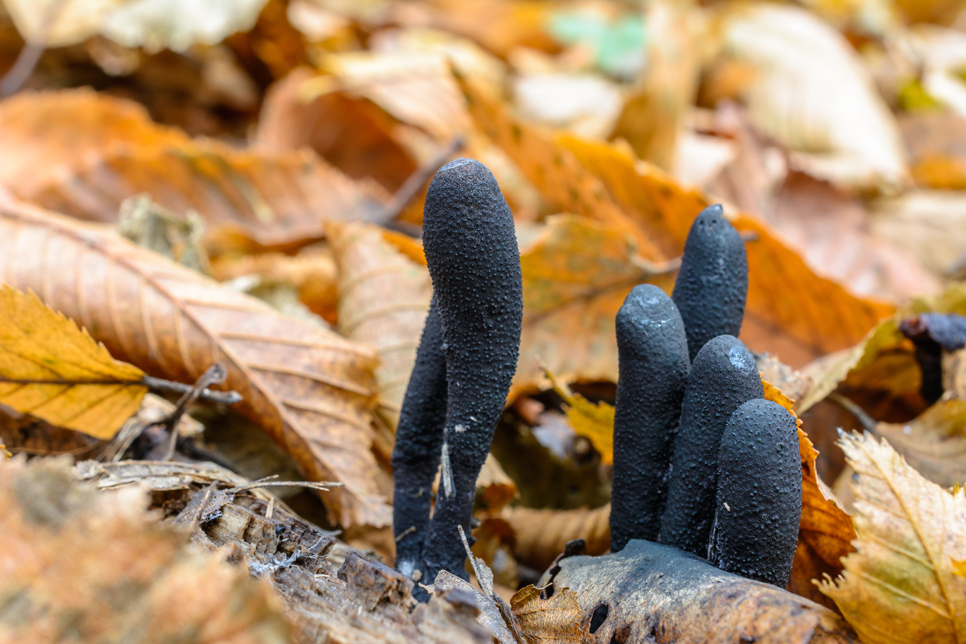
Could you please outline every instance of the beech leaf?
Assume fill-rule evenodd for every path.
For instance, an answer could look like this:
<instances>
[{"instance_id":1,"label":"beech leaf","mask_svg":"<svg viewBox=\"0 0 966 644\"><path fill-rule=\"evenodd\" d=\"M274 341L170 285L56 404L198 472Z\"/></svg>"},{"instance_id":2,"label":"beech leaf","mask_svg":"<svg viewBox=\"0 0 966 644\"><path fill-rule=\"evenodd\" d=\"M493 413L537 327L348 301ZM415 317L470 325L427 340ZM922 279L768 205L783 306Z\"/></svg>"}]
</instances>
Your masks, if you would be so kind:
<instances>
[{"instance_id":1,"label":"beech leaf","mask_svg":"<svg viewBox=\"0 0 966 644\"><path fill-rule=\"evenodd\" d=\"M821 591L831 597L865 644L956 642L966 640L966 579L958 574L959 565L966 557L966 494L961 488L952 494L926 479L912 468L884 439L880 441L871 435L848 434L843 436L840 443L856 476L854 484L857 538L855 544L857 552L845 558L843 575L834 581L827 579L821 584Z\"/></svg>"},{"instance_id":2,"label":"beech leaf","mask_svg":"<svg viewBox=\"0 0 966 644\"><path fill-rule=\"evenodd\" d=\"M110 439L137 410L148 388L143 381L144 372L132 365L114 360L107 349L69 319L45 306L33 293L24 293L5 284L0 284L0 402L20 412L41 418L54 425L82 432L100 439Z\"/></svg>"}]
</instances>

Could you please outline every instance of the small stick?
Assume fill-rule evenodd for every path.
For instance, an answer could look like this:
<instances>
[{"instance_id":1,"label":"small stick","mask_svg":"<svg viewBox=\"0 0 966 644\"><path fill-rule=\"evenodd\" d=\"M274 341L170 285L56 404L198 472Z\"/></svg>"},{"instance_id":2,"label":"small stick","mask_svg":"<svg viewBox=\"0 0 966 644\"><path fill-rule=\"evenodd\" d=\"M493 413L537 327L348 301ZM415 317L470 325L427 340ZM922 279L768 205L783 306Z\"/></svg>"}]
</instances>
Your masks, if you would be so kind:
<instances>
[{"instance_id":1,"label":"small stick","mask_svg":"<svg viewBox=\"0 0 966 644\"><path fill-rule=\"evenodd\" d=\"M395 193L385 208L377 217L375 223L385 225L394 220L412 201L419 193L423 187L436 173L441 167L461 150L465 143L462 137L456 137L429 163L415 170Z\"/></svg>"},{"instance_id":2,"label":"small stick","mask_svg":"<svg viewBox=\"0 0 966 644\"><path fill-rule=\"evenodd\" d=\"M227 377L227 370L221 363L215 363L208 368L190 389L178 401L175 408L163 424L170 433L170 438L164 454L159 460L164 461L170 460L174 453L178 435L177 428L178 422L185 412L188 406L200 397L202 391L209 385L223 383Z\"/></svg>"}]
</instances>

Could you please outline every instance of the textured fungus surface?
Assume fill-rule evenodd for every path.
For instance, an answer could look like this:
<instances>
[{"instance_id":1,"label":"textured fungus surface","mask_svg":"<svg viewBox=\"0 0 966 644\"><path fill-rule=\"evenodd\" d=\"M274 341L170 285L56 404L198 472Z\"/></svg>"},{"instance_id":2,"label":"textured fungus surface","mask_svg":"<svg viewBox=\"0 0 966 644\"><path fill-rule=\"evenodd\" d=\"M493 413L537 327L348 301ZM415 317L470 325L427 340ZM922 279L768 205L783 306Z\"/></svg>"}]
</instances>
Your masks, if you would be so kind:
<instances>
[{"instance_id":1,"label":"textured fungus surface","mask_svg":"<svg viewBox=\"0 0 966 644\"><path fill-rule=\"evenodd\" d=\"M414 366L401 410L392 459L394 482L393 524L396 543L396 563L398 570L408 577L421 565L422 545L427 533L431 503L432 484L440 463L440 452L443 441L447 402L446 369L442 330L437 304L434 298L426 319Z\"/></svg>"},{"instance_id":2,"label":"textured fungus surface","mask_svg":"<svg viewBox=\"0 0 966 644\"><path fill-rule=\"evenodd\" d=\"M738 336L741 328L748 289L748 268L746 251L740 235L733 225L722 217L721 205L713 205L704 209L692 224L685 246L681 268L678 274L672 296L685 326L691 360L694 360L701 348L712 339L723 334Z\"/></svg>"},{"instance_id":3,"label":"textured fungus surface","mask_svg":"<svg viewBox=\"0 0 966 644\"><path fill-rule=\"evenodd\" d=\"M750 400L736 410L728 422L721 440L719 459L716 511L709 558L719 569L784 588L788 581L797 544L802 503L802 475L795 419L780 405L768 400Z\"/></svg>"},{"instance_id":4,"label":"textured fungus surface","mask_svg":"<svg viewBox=\"0 0 966 644\"><path fill-rule=\"evenodd\" d=\"M619 355L619 375L614 426L614 462L610 524L612 551L617 552L631 539L657 540L667 495L667 475L690 363L683 322L673 302L663 291L652 285L640 285L631 291L617 315L616 326Z\"/></svg>"},{"instance_id":5,"label":"textured fungus surface","mask_svg":"<svg viewBox=\"0 0 966 644\"><path fill-rule=\"evenodd\" d=\"M667 504L661 525L660 541L706 558L714 511L717 482L718 459L722 434L732 413L748 400L763 398L763 389L753 356L739 340L729 335L722 335L708 342L694 360L685 392L678 434L675 441Z\"/></svg>"},{"instance_id":6,"label":"textured fungus surface","mask_svg":"<svg viewBox=\"0 0 966 644\"><path fill-rule=\"evenodd\" d=\"M484 165L461 157L443 167L434 178L427 194L423 225L424 248L441 321L446 368L448 404L445 425L445 444L452 474L451 494L440 490L422 553L424 579L433 580L442 568L465 579L465 553L456 527L461 524L468 535L476 480L488 451L516 368L522 324L522 280L519 255L512 216L494 177Z\"/></svg>"}]
</instances>

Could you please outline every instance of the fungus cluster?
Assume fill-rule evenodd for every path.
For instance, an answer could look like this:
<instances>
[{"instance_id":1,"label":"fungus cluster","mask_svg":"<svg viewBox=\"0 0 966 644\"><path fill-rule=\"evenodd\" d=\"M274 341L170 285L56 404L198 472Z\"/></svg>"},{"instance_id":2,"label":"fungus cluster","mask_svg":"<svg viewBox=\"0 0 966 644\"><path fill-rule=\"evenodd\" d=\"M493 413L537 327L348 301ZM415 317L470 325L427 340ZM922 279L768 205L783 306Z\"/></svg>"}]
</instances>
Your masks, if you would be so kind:
<instances>
[{"instance_id":1,"label":"fungus cluster","mask_svg":"<svg viewBox=\"0 0 966 644\"><path fill-rule=\"evenodd\" d=\"M719 205L706 208L692 224L672 298L650 285L634 287L617 316L619 377L615 419L611 523L612 551L620 551L632 538L656 541L704 557L723 570L783 587L787 582L797 541L802 489L796 426L793 417L777 403L764 400L762 386L753 355L735 336L740 331L748 285L747 259L740 235L723 216Z\"/></svg>"},{"instance_id":2,"label":"fungus cluster","mask_svg":"<svg viewBox=\"0 0 966 644\"><path fill-rule=\"evenodd\" d=\"M615 420L611 524L612 551L618 552L632 539L654 540L705 557L725 571L783 586L791 569L801 508L801 476L794 419L783 408L765 400L753 356L735 336L740 331L747 291L747 260L741 238L716 205L700 213L690 231L672 299L651 284L634 287L616 317L619 367ZM479 162L460 158L443 167L434 177L427 195L423 225L424 249L434 292L399 421L392 460L395 487L394 518L398 571L427 585L444 569L465 579L465 552L457 526L469 535L476 480L488 451L516 368L522 324L522 277L512 215L492 174ZM440 482L433 509L432 484L441 468ZM417 585L414 595L424 601L428 594Z\"/></svg>"},{"instance_id":3,"label":"fungus cluster","mask_svg":"<svg viewBox=\"0 0 966 644\"><path fill-rule=\"evenodd\" d=\"M425 325L414 370L403 402L392 461L394 472L394 528L397 544L397 569L411 578L430 585L441 569L466 579L465 553L457 526L469 535L476 480L489 450L516 367L522 326L522 279L519 254L512 215L492 173L479 162L460 157L438 170L427 193L423 224L424 251L433 285L433 302ZM442 475L433 513L430 519L432 481L442 463ZM425 601L427 593L417 586L414 594Z\"/></svg>"}]
</instances>

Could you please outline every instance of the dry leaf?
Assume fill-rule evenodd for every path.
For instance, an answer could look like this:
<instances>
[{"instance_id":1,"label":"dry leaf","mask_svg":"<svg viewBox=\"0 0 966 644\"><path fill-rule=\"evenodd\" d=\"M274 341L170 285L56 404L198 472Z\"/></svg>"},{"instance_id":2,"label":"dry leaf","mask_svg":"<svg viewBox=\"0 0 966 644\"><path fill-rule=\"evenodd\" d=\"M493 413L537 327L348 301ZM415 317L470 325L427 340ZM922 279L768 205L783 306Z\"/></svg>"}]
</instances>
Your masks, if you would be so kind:
<instances>
[{"instance_id":1,"label":"dry leaf","mask_svg":"<svg viewBox=\"0 0 966 644\"><path fill-rule=\"evenodd\" d=\"M752 120L758 128L793 151L791 163L810 174L844 186L896 188L907 180L906 155L897 124L851 44L832 27L807 11L795 7L758 3L727 8L720 18L725 52L739 61L750 64L756 72L756 81L745 86L744 98Z\"/></svg>"},{"instance_id":2,"label":"dry leaf","mask_svg":"<svg viewBox=\"0 0 966 644\"><path fill-rule=\"evenodd\" d=\"M903 115L899 122L910 156L911 174L917 185L923 188L942 190L966 190L966 119L952 111L926 110Z\"/></svg>"},{"instance_id":3,"label":"dry leaf","mask_svg":"<svg viewBox=\"0 0 966 644\"><path fill-rule=\"evenodd\" d=\"M5 5L18 28L27 40L50 47L62 47L79 43L99 33L127 47L143 46L152 52L167 48L182 52L196 42L213 45L233 33L250 29L267 0L245 0L228 2L195 3L188 0L154 0L137 2L121 0L6 0Z\"/></svg>"},{"instance_id":4,"label":"dry leaf","mask_svg":"<svg viewBox=\"0 0 966 644\"><path fill-rule=\"evenodd\" d=\"M548 32L547 25L554 4L543 0L432 0L432 21L435 26L463 35L479 43L489 51L504 57L517 47L525 47L553 52L561 47Z\"/></svg>"},{"instance_id":5,"label":"dry leaf","mask_svg":"<svg viewBox=\"0 0 966 644\"><path fill-rule=\"evenodd\" d=\"M946 396L915 419L906 423L878 423L875 428L875 434L880 438L886 439L911 467L924 477L944 488L966 483L966 436L963 431L966 426L966 399Z\"/></svg>"},{"instance_id":6,"label":"dry leaf","mask_svg":"<svg viewBox=\"0 0 966 644\"><path fill-rule=\"evenodd\" d=\"M413 262L385 241L380 227L359 223L330 226L329 237L339 269L339 303L338 330L345 338L374 347L381 358L376 374L380 395L378 412L393 431L396 426L432 295L432 285L426 268Z\"/></svg>"},{"instance_id":7,"label":"dry leaf","mask_svg":"<svg viewBox=\"0 0 966 644\"><path fill-rule=\"evenodd\" d=\"M321 495L334 519L344 525L388 526L391 512L386 500L377 490L375 481L379 468L371 451L370 410L375 392L372 372L376 359L372 352L323 329L283 317L259 301L233 291L105 231L21 204L7 203L0 212L0 246L6 259L0 280L22 289L33 289L47 304L82 324L117 357L134 363L152 375L192 383L213 362L225 363L229 374L224 388L238 391L245 399L235 407L264 428L293 457L308 480L336 480L347 486Z\"/></svg>"},{"instance_id":8,"label":"dry leaf","mask_svg":"<svg viewBox=\"0 0 966 644\"><path fill-rule=\"evenodd\" d=\"M633 242L618 231L582 217L563 215L549 218L547 225L533 242L521 249L524 296L524 317L520 356L511 400L519 390L544 382L541 364L562 382L580 379L617 381L617 355L614 319L628 292L640 282L654 282L668 290L673 285L669 267L652 264L638 256Z\"/></svg>"},{"instance_id":9,"label":"dry leaf","mask_svg":"<svg viewBox=\"0 0 966 644\"><path fill-rule=\"evenodd\" d=\"M556 642L582 642L582 633L578 623L581 616L576 594L565 588L555 591L549 599L541 599L539 590L531 584L515 593L510 603L511 609L519 622L520 629L528 644L552 644Z\"/></svg>"},{"instance_id":10,"label":"dry leaf","mask_svg":"<svg viewBox=\"0 0 966 644\"><path fill-rule=\"evenodd\" d=\"M947 276L961 270L966 247L966 198L961 191L920 190L907 193L894 199L880 201L876 204L871 226L873 232L908 252L919 260L922 265L938 276Z\"/></svg>"},{"instance_id":11,"label":"dry leaf","mask_svg":"<svg viewBox=\"0 0 966 644\"><path fill-rule=\"evenodd\" d=\"M827 580L821 584L822 591L833 599L865 644L951 642L966 640L966 579L956 574L956 562L966 559L966 494L961 488L953 495L923 478L884 440L880 441L869 435L849 434L842 437L841 444L858 479L853 486L856 497L857 552L846 558L843 575L834 582Z\"/></svg>"},{"instance_id":12,"label":"dry leaf","mask_svg":"<svg viewBox=\"0 0 966 644\"><path fill-rule=\"evenodd\" d=\"M0 595L16 599L17 608L0 616L0 642L43 644L73 640L159 643L181 640L190 632L197 641L239 644L282 644L290 641L290 628L267 584L250 581L246 568L226 565L225 553L209 554L186 544L185 536L157 524L156 516L145 513L148 498L137 486L123 491L102 494L74 483L68 460L38 460L29 465L20 459L0 464L0 529L4 536L4 547L0 551L0 566L4 571Z\"/></svg>"},{"instance_id":13,"label":"dry leaf","mask_svg":"<svg viewBox=\"0 0 966 644\"><path fill-rule=\"evenodd\" d=\"M511 527L515 536L513 544L513 553L518 562L537 570L546 570L558 555L564 552L566 544L571 540L584 539L587 545L586 553L593 556L601 555L610 549L610 532L609 525L610 503L601 507L592 509L555 510L514 507L504 509L502 516Z\"/></svg>"},{"instance_id":14,"label":"dry leaf","mask_svg":"<svg viewBox=\"0 0 966 644\"><path fill-rule=\"evenodd\" d=\"M405 148L394 137L395 120L372 102L341 91L326 93L310 99L303 95L302 87L318 76L309 68L298 68L272 86L266 93L258 123L255 145L263 150L284 151L310 147L332 165L353 178L371 177L388 191L395 192L417 168L416 162Z\"/></svg>"},{"instance_id":15,"label":"dry leaf","mask_svg":"<svg viewBox=\"0 0 966 644\"><path fill-rule=\"evenodd\" d=\"M767 381L763 380L764 398L780 404L796 418L803 478L802 482L803 496L798 542L792 570L786 589L820 604L835 607L814 585L813 580L821 579L824 574L835 575L842 571L841 559L855 550L851 544L856 535L852 517L844 510L828 487L818 476L816 461L819 454L802 428L802 422L794 412L794 402Z\"/></svg>"},{"instance_id":16,"label":"dry leaf","mask_svg":"<svg viewBox=\"0 0 966 644\"><path fill-rule=\"evenodd\" d=\"M113 359L107 349L69 319L45 306L33 293L24 293L0 283L0 402L20 412L44 419L54 425L82 432L99 439L110 439L137 410L148 388L143 381L144 372L132 365Z\"/></svg>"},{"instance_id":17,"label":"dry leaf","mask_svg":"<svg viewBox=\"0 0 966 644\"><path fill-rule=\"evenodd\" d=\"M20 161L0 169L0 183L15 195L57 211L93 221L114 221L123 200L146 191L160 205L178 214L193 210L202 216L222 244L230 243L236 235L265 246L280 246L322 236L326 219L364 219L380 214L388 196L374 184L353 182L308 152L261 153L256 151L239 151L213 140L192 140L180 131L151 123L142 106L82 89L39 93L22 93L0 106L0 152Z\"/></svg>"},{"instance_id":18,"label":"dry leaf","mask_svg":"<svg viewBox=\"0 0 966 644\"><path fill-rule=\"evenodd\" d=\"M574 432L589 439L599 453L604 464L611 464L613 460L613 449L614 419L615 407L603 401L592 403L579 394L572 393L565 383L558 383L551 373L547 371L547 376L550 380L554 390L563 400L566 406L565 410L566 416Z\"/></svg>"},{"instance_id":19,"label":"dry leaf","mask_svg":"<svg viewBox=\"0 0 966 644\"><path fill-rule=\"evenodd\" d=\"M470 111L485 133L500 145L548 200L561 210L574 212L604 223L613 234L630 234L638 242L637 253L644 259L659 263L680 256L693 218L711 202L705 195L677 184L671 177L636 159L612 145L584 140L565 134L553 134L512 119L503 109L465 78L461 84L470 104ZM781 356L785 362L797 367L823 354L857 343L878 320L894 311L890 304L857 298L834 282L817 276L796 253L775 238L763 224L743 213L732 220L741 232L755 234L756 240L747 244L750 276L748 301L742 337L751 348L759 351L768 350ZM561 379L568 379L569 371L547 363ZM616 380L616 369L607 379Z\"/></svg>"}]
</instances>

